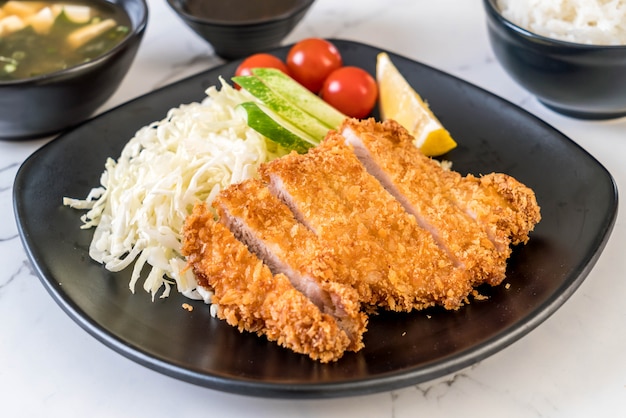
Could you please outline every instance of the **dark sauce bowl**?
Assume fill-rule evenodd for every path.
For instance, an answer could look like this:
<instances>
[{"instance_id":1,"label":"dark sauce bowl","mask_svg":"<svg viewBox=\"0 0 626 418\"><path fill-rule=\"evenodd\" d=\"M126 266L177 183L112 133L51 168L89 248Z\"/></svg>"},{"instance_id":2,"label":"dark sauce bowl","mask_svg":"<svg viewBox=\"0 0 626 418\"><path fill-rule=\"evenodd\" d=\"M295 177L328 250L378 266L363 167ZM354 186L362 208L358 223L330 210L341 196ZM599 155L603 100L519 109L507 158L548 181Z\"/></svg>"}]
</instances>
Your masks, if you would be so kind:
<instances>
[{"instance_id":1,"label":"dark sauce bowl","mask_svg":"<svg viewBox=\"0 0 626 418\"><path fill-rule=\"evenodd\" d=\"M580 44L556 40L535 34L514 24L501 15L495 0L483 0L487 21L489 39L496 58L502 66L516 82L533 94L545 106L557 112L571 117L583 119L608 119L626 116L626 45L610 46Z\"/></svg>"},{"instance_id":2,"label":"dark sauce bowl","mask_svg":"<svg viewBox=\"0 0 626 418\"><path fill-rule=\"evenodd\" d=\"M186 24L195 32L212 46L216 54L225 59L236 59L279 46L281 41L287 36L306 14L315 0L167 0L170 6L182 20Z\"/></svg>"},{"instance_id":3,"label":"dark sauce bowl","mask_svg":"<svg viewBox=\"0 0 626 418\"><path fill-rule=\"evenodd\" d=\"M148 17L148 7L145 0L106 0L111 4L124 10L130 19L130 31L126 38L109 51L90 61L56 72L35 77L10 81L0 81L0 140L18 140L33 139L55 134L80 123L87 119L114 94L128 71L134 59L146 28Z\"/></svg>"}]
</instances>

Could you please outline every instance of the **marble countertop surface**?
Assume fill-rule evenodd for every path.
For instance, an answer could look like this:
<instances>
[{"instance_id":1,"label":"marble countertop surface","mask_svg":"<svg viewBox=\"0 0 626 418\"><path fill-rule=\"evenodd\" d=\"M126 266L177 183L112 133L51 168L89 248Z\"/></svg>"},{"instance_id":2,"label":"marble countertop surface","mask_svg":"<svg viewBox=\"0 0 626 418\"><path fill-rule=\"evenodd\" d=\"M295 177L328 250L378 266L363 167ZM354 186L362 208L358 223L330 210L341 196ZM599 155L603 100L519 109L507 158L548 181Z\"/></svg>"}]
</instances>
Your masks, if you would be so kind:
<instances>
[{"instance_id":1,"label":"marble countertop surface","mask_svg":"<svg viewBox=\"0 0 626 418\"><path fill-rule=\"evenodd\" d=\"M606 248L583 284L561 308L536 329L512 345L466 369L435 380L389 392L363 396L318 400L289 400L256 398L223 393L179 381L148 369L108 349L74 323L47 294L30 265L19 238L12 208L13 179L23 160L52 138L21 142L0 142L0 216L6 220L0 224L0 312L0 393L2 417L170 417L174 416L341 417L349 416L395 418L420 416L439 417L601 417L626 416L626 302L625 219L620 212ZM354 40L385 48L453 74L517 104L557 128L599 160L614 176L619 189L626 184L626 119L594 122L570 119L546 109L508 77L494 57L489 44L481 0L394 0L390 2L367 0L318 0L298 27L284 40L287 44L309 36ZM101 111L223 62L173 14L165 0L149 0L151 14L147 32L133 67L117 93L102 107Z\"/></svg>"}]
</instances>

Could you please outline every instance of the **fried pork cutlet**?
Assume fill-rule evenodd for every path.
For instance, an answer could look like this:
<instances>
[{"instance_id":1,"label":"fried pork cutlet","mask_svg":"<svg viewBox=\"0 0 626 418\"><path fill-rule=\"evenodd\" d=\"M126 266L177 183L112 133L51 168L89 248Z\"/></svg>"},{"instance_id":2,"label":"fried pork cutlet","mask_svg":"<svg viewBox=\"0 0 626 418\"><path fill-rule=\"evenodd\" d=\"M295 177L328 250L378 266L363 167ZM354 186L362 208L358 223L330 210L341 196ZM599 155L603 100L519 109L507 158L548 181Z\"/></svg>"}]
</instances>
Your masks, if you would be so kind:
<instances>
[{"instance_id":1,"label":"fried pork cutlet","mask_svg":"<svg viewBox=\"0 0 626 418\"><path fill-rule=\"evenodd\" d=\"M325 249L329 248L321 242L317 235L296 220L287 206L270 193L267 187L258 180L250 179L225 189L217 196L213 204L217 211L220 222L229 228L239 240L268 265L273 274L282 273L289 278L294 287L305 295L324 312L333 316L352 341L349 350L356 351L363 346L362 338L366 328L367 317L361 310L361 304L358 293L350 286L340 283L345 281L337 279L337 275L325 260L329 255Z\"/></svg>"},{"instance_id":2,"label":"fried pork cutlet","mask_svg":"<svg viewBox=\"0 0 626 418\"><path fill-rule=\"evenodd\" d=\"M497 248L481 225L455 204L448 195L447 177L440 165L423 155L412 143L413 139L407 131L397 123L393 121L378 123L373 120L359 121L347 118L340 130L347 143L352 146L356 156L366 168L403 206L407 212L415 216L420 226L430 232L436 241L458 265L470 271L476 285L483 282L498 283L505 278L506 264L510 251L508 246Z\"/></svg>"},{"instance_id":3,"label":"fried pork cutlet","mask_svg":"<svg viewBox=\"0 0 626 418\"><path fill-rule=\"evenodd\" d=\"M528 242L530 233L541 219L540 208L537 203L534 192L514 178L504 173L491 173L477 178L471 174L464 177L455 172L451 172L447 175L454 181L454 186L450 187L449 194L458 206L462 208L472 217L483 224L487 231L499 242L503 245L515 245Z\"/></svg>"},{"instance_id":4,"label":"fried pork cutlet","mask_svg":"<svg viewBox=\"0 0 626 418\"><path fill-rule=\"evenodd\" d=\"M421 220L420 224L433 233L439 243L447 248L454 258L460 261L477 276L476 284L486 282L492 285L498 285L505 277L506 263L511 251L511 244L526 243L529 233L540 219L540 212L533 191L506 174L493 173L479 178L470 175L463 177L457 172L442 169L440 164L422 154L413 144L413 138L404 128L394 121L376 122L372 120L358 121L349 119L345 121L340 130L361 161L404 206L411 213Z\"/></svg>"},{"instance_id":5,"label":"fried pork cutlet","mask_svg":"<svg viewBox=\"0 0 626 418\"><path fill-rule=\"evenodd\" d=\"M268 339L299 353L307 354L310 358L324 362L334 361L341 357L351 342L332 316L320 311L318 307L299 291L294 288L287 277L282 274L272 274L268 267L254 255L223 225L214 221L213 214L206 205L200 204L186 220L184 228L183 253L192 267L201 285L210 288L214 291L213 301L218 307L217 316L238 329L265 335Z\"/></svg>"},{"instance_id":6,"label":"fried pork cutlet","mask_svg":"<svg viewBox=\"0 0 626 418\"><path fill-rule=\"evenodd\" d=\"M207 205L198 205L185 223L183 250L201 285L213 289L219 317L240 329L262 334L284 346L324 362L336 360L347 350L360 350L367 320L362 310L377 307L398 311L408 311L440 305L448 309L457 309L466 302L474 287L483 283L498 284L503 280L512 245L527 242L529 234L541 217L533 191L506 174L493 174L477 177L443 169L437 162L421 154L413 144L413 138L394 121L383 122L347 120L339 131L332 131L320 145L301 155L295 153L262 165L259 170L261 180L249 180L223 190L213 202L220 221L215 221Z\"/></svg>"},{"instance_id":7,"label":"fried pork cutlet","mask_svg":"<svg viewBox=\"0 0 626 418\"><path fill-rule=\"evenodd\" d=\"M350 278L350 282L358 291L364 303L398 311L408 311L441 304L449 309L455 309L462 305L472 288L472 279L468 271L455 265L446 252L439 247L430 233L420 227L413 216L407 213L399 202L385 190L375 178L369 174L337 132L330 134L319 146L302 155L294 153L266 164L260 168L261 178L270 184L270 189L288 205L300 219L324 240L335 244L331 247L343 264L335 268L347 270L338 276Z\"/></svg>"}]
</instances>

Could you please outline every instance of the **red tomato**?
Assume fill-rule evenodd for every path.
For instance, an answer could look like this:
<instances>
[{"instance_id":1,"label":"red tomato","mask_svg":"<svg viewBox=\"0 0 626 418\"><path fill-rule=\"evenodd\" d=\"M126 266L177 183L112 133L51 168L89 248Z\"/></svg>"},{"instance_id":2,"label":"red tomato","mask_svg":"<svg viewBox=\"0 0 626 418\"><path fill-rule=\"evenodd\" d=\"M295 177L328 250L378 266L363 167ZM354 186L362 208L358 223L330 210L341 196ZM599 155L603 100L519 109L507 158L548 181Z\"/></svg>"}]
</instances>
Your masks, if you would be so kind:
<instances>
[{"instance_id":1,"label":"red tomato","mask_svg":"<svg viewBox=\"0 0 626 418\"><path fill-rule=\"evenodd\" d=\"M378 89L376 81L369 73L362 69L357 67L346 66L332 72L326 79L320 94L325 101L346 115L352 117L361 119L367 117L371 112L376 102L378 95Z\"/></svg>"},{"instance_id":2,"label":"red tomato","mask_svg":"<svg viewBox=\"0 0 626 418\"><path fill-rule=\"evenodd\" d=\"M331 72L341 67L343 63L341 55L335 46L331 43L325 40L318 38L309 38L296 43L290 50L287 56L286 63L293 78L313 92L317 94L322 88L324 81Z\"/></svg>"},{"instance_id":3,"label":"red tomato","mask_svg":"<svg viewBox=\"0 0 626 418\"><path fill-rule=\"evenodd\" d=\"M265 53L258 53L250 56L245 59L241 63L236 69L235 76L252 75L251 70L255 68L275 68L280 70L289 75L289 70L285 63L280 59L273 55Z\"/></svg>"}]
</instances>

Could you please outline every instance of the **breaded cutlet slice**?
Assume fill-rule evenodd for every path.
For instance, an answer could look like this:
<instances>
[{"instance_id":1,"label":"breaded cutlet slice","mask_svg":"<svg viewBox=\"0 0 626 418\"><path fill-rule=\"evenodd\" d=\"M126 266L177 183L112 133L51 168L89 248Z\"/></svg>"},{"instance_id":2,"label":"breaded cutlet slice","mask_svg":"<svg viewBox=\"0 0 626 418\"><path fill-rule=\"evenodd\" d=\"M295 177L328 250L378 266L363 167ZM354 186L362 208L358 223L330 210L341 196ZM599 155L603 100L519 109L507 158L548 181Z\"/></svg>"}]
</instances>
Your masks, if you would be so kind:
<instances>
[{"instance_id":1,"label":"breaded cutlet slice","mask_svg":"<svg viewBox=\"0 0 626 418\"><path fill-rule=\"evenodd\" d=\"M332 316L324 313L304 295L293 287L288 278L281 274L273 275L267 266L247 249L225 226L215 221L209 208L204 204L198 204L187 218L184 227L183 252L202 286L212 289L214 293L213 301L218 307L217 316L241 331L247 331L266 336L271 341L275 341L280 345L319 361L328 362L340 359L351 341Z\"/></svg>"},{"instance_id":2,"label":"breaded cutlet slice","mask_svg":"<svg viewBox=\"0 0 626 418\"><path fill-rule=\"evenodd\" d=\"M363 347L363 335L366 330L367 316L362 312L358 293L331 269L325 259L332 256L314 233L296 220L287 206L272 194L260 180L251 179L230 186L219 193L213 203L219 216L219 221L230 229L233 234L264 262L274 274L281 273L288 277L294 287L310 299L323 312L332 315L351 340L348 350L357 351Z\"/></svg>"},{"instance_id":3,"label":"breaded cutlet slice","mask_svg":"<svg viewBox=\"0 0 626 418\"><path fill-rule=\"evenodd\" d=\"M364 303L376 305L397 311L408 311L441 304L448 309L456 309L462 305L472 288L470 276L467 271L456 267L446 253L440 249L428 232L419 227L415 219L369 174L337 133L332 131L319 146L302 155L294 153L261 166L259 171L263 180L269 184L270 190L282 200L332 248L344 265L335 268L346 268L345 276L352 277L353 285L358 291Z\"/></svg>"},{"instance_id":4,"label":"breaded cutlet slice","mask_svg":"<svg viewBox=\"0 0 626 418\"><path fill-rule=\"evenodd\" d=\"M528 242L530 232L541 219L540 210L534 192L528 187L509 175L498 173L493 173L478 177L471 175L463 176L457 171L442 169L438 162L425 156L413 147L413 138L394 121L385 121L372 129L396 132L384 136L389 142L388 147L403 160L403 164L414 163L415 169L408 172L402 172L396 181L400 183L405 182L409 188L411 181L407 178L417 174L420 170L427 173L438 174L438 184L440 193L467 215L478 223L485 232L497 251L505 258L510 257L511 245ZM487 282L493 285L499 284L503 278L497 274L493 274L487 277ZM371 129L376 123L370 120L364 123Z\"/></svg>"},{"instance_id":5,"label":"breaded cutlet slice","mask_svg":"<svg viewBox=\"0 0 626 418\"><path fill-rule=\"evenodd\" d=\"M457 205L465 210L469 215L489 228L488 232L504 245L511 245L524 244L528 242L530 233L541 219L540 207L537 202L535 193L528 187L513 177L503 173L492 173L478 177L470 174L464 177L455 172L449 172L449 182L454 185L450 189L450 195Z\"/></svg>"},{"instance_id":6,"label":"breaded cutlet slice","mask_svg":"<svg viewBox=\"0 0 626 418\"><path fill-rule=\"evenodd\" d=\"M451 185L447 184L448 177L441 166L422 154L413 144L413 138L401 125L391 120L380 123L372 119L364 120L346 119L339 130L358 158L366 168L403 206L407 211L415 216L421 226L430 232L438 244L461 266L469 270L474 278L473 283L477 285L486 282L494 284L499 283L504 279L506 271L506 261L510 254L510 246L496 246L482 226L451 200L448 190Z\"/></svg>"}]
</instances>

